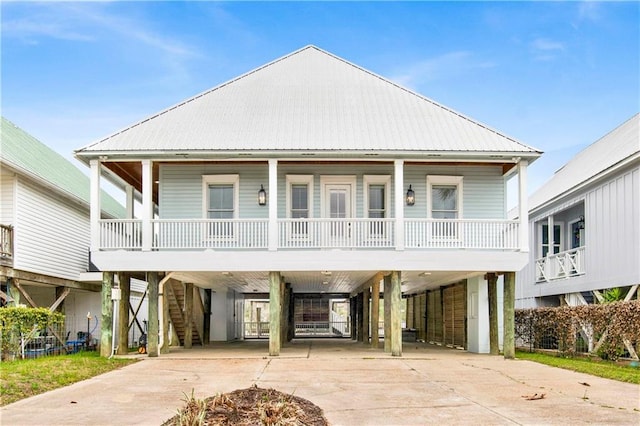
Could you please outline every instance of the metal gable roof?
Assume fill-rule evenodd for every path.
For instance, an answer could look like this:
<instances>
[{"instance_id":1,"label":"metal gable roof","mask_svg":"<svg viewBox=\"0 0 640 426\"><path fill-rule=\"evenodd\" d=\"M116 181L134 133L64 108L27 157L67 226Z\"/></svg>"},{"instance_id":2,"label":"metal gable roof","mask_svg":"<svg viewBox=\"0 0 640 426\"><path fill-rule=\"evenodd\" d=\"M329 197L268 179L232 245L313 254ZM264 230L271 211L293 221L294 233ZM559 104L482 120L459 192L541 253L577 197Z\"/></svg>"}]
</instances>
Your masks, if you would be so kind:
<instances>
[{"instance_id":1,"label":"metal gable roof","mask_svg":"<svg viewBox=\"0 0 640 426\"><path fill-rule=\"evenodd\" d=\"M18 172L52 186L65 195L81 202L88 206L90 195L90 185L88 176L61 155L51 149L4 117L2 117L0 132L1 137L0 162L5 165L10 167ZM125 208L103 190L102 197L102 210L109 215L116 218L121 218L125 216Z\"/></svg>"},{"instance_id":2,"label":"metal gable roof","mask_svg":"<svg viewBox=\"0 0 640 426\"><path fill-rule=\"evenodd\" d=\"M77 151L78 157L90 157L101 153L118 152L253 151L403 151L519 153L537 158L540 152L411 91L313 46L308 46L183 102Z\"/></svg>"},{"instance_id":3,"label":"metal gable roof","mask_svg":"<svg viewBox=\"0 0 640 426\"><path fill-rule=\"evenodd\" d=\"M607 172L616 166L633 157L640 158L640 114L637 114L577 154L561 168L541 187L529 198L529 207L532 212L553 200L570 193L573 189L595 177Z\"/></svg>"}]
</instances>

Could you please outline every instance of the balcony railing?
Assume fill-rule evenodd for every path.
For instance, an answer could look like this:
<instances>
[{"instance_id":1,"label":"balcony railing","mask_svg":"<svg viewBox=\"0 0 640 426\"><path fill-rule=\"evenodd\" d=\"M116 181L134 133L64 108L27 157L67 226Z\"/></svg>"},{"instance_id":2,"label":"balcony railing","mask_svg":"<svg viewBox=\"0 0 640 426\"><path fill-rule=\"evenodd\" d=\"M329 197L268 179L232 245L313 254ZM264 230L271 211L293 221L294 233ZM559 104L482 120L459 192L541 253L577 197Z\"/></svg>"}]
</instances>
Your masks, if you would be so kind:
<instances>
[{"instance_id":1,"label":"balcony railing","mask_svg":"<svg viewBox=\"0 0 640 426\"><path fill-rule=\"evenodd\" d=\"M585 246L581 247L544 257L536 260L536 282L546 282L585 274L584 261Z\"/></svg>"},{"instance_id":2,"label":"balcony railing","mask_svg":"<svg viewBox=\"0 0 640 426\"><path fill-rule=\"evenodd\" d=\"M279 248L389 248L394 247L394 219L280 219L278 223L279 233Z\"/></svg>"},{"instance_id":3,"label":"balcony railing","mask_svg":"<svg viewBox=\"0 0 640 426\"><path fill-rule=\"evenodd\" d=\"M511 220L483 220L459 219L455 220L445 219L405 219L405 248L443 248L512 250L518 249L518 232L519 222Z\"/></svg>"},{"instance_id":4,"label":"balcony railing","mask_svg":"<svg viewBox=\"0 0 640 426\"><path fill-rule=\"evenodd\" d=\"M400 245L396 231L396 219L319 219L277 219L277 245L273 249L393 249ZM156 219L151 221L152 235L150 250L250 249L255 250L269 250L269 219ZM439 219L404 219L404 249L469 249L518 250L518 221L503 220ZM139 250L143 248L143 222L139 220L120 220L100 220L100 240L98 245L101 250Z\"/></svg>"},{"instance_id":5,"label":"balcony railing","mask_svg":"<svg viewBox=\"0 0 640 426\"><path fill-rule=\"evenodd\" d=\"M12 264L13 260L14 247L13 242L13 227L10 225L0 225L0 261L4 264Z\"/></svg>"}]
</instances>

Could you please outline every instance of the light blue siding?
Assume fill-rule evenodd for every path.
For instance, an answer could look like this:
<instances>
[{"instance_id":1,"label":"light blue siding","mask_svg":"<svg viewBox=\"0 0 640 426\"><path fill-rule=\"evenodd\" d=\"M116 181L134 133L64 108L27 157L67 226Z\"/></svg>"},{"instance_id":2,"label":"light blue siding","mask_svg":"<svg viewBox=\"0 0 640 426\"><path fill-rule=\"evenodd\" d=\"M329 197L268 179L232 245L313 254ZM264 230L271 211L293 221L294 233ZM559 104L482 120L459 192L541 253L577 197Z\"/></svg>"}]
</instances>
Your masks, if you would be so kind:
<instances>
[{"instance_id":1,"label":"light blue siding","mask_svg":"<svg viewBox=\"0 0 640 426\"><path fill-rule=\"evenodd\" d=\"M257 192L263 184L269 196L268 177L268 164L263 162L254 164L248 163L237 163L190 165L161 165L160 170L159 210L161 219L203 218L202 197L202 176L216 174L239 174L240 189L239 218L268 218L268 207L257 205ZM423 218L427 216L426 195L426 175L442 175L463 176L463 210L464 218L481 219L501 219L505 217L504 193L505 187L500 166L449 166L415 165L405 165L403 191L403 196L410 183L416 193L416 205L405 207L405 216L409 218ZM393 209L393 179L394 167L392 163L348 164L278 164L278 217L286 217L286 175L314 175L313 217L321 217L321 191L320 180L321 176L341 175L356 177L356 217L364 217L363 191L364 191L363 175L391 175L389 200L390 214L395 217Z\"/></svg>"}]
</instances>

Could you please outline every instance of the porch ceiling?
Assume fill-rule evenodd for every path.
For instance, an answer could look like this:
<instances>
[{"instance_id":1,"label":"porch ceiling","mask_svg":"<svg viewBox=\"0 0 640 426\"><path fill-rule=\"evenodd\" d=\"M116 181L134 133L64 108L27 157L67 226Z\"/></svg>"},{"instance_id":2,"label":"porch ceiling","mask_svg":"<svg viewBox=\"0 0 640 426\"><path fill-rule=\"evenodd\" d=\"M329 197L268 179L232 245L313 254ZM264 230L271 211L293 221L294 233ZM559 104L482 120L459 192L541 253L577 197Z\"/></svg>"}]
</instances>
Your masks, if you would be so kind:
<instances>
[{"instance_id":1,"label":"porch ceiling","mask_svg":"<svg viewBox=\"0 0 640 426\"><path fill-rule=\"evenodd\" d=\"M291 283L294 293L352 293L356 292L380 271L287 271L282 273L285 282ZM230 289L240 293L269 293L269 287L268 272L235 272L173 272L172 278L185 282L190 282L200 287L219 291ZM402 276L402 294L413 294L455 282L480 274L482 272L457 271L403 271Z\"/></svg>"}]
</instances>

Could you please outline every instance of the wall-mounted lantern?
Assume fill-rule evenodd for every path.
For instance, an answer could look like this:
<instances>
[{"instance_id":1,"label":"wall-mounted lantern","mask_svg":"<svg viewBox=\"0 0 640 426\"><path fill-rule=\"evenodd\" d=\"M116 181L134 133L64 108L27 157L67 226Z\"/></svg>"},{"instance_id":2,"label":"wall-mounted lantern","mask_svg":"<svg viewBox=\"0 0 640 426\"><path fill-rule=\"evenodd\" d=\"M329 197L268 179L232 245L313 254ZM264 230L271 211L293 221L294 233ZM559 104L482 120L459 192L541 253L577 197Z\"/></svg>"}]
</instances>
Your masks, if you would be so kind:
<instances>
[{"instance_id":1,"label":"wall-mounted lantern","mask_svg":"<svg viewBox=\"0 0 640 426\"><path fill-rule=\"evenodd\" d=\"M259 191L258 192L258 203L261 207L262 206L266 205L267 201L267 194L262 184L261 183L261 187Z\"/></svg>"},{"instance_id":2,"label":"wall-mounted lantern","mask_svg":"<svg viewBox=\"0 0 640 426\"><path fill-rule=\"evenodd\" d=\"M409 206L413 206L415 203L415 193L410 184L408 191L407 189L406 198L406 204Z\"/></svg>"}]
</instances>

